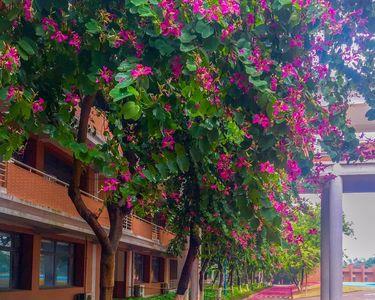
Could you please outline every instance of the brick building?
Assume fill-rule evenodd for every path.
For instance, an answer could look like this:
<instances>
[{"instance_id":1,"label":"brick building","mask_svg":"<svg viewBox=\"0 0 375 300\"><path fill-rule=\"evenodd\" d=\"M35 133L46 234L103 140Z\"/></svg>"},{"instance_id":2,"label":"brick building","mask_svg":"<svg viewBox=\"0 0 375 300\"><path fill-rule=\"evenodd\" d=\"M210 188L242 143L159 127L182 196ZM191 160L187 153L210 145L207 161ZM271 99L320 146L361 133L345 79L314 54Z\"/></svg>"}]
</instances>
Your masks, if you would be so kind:
<instances>
[{"instance_id":1,"label":"brick building","mask_svg":"<svg viewBox=\"0 0 375 300\"><path fill-rule=\"evenodd\" d=\"M49 300L98 299L99 291L99 268L100 248L91 229L78 214L67 193L67 184L72 173L72 158L69 152L56 145L46 137L30 137L23 153L6 162L0 160L0 300ZM166 251L168 244L173 237L172 233L150 220L146 220L134 215L127 217L123 225L123 233L116 257L115 286L114 297L119 298L129 297L143 290L145 295L161 294L165 288L175 288L182 264L177 258L167 256ZM86 204L94 213L102 210L104 195L101 189L103 177L91 169L87 169L84 175L82 187L83 197ZM90 143L99 143L106 125L105 121L92 113L90 126L95 127L96 135L89 135ZM105 208L98 219L103 226L108 226L109 222Z\"/></svg>"},{"instance_id":2,"label":"brick building","mask_svg":"<svg viewBox=\"0 0 375 300\"><path fill-rule=\"evenodd\" d=\"M361 264L360 266L355 266L354 264L350 264L344 268L343 271L343 281L346 282L375 282L375 266L368 268L365 267L365 264Z\"/></svg>"}]
</instances>

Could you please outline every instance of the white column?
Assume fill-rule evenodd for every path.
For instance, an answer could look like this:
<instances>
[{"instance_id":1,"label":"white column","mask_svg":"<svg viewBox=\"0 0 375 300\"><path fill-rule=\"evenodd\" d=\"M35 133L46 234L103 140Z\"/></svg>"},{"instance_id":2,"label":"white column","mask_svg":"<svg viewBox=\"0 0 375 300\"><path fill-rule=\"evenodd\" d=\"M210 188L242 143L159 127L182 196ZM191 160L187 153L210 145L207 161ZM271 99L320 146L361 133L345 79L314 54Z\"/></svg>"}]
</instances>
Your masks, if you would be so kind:
<instances>
[{"instance_id":1,"label":"white column","mask_svg":"<svg viewBox=\"0 0 375 300\"><path fill-rule=\"evenodd\" d=\"M329 253L330 251L329 270L330 295L329 300L342 300L342 284L343 278L342 271L343 249L342 250L343 219L342 202L343 186L342 177L338 176L330 182L329 200L330 243Z\"/></svg>"},{"instance_id":2,"label":"white column","mask_svg":"<svg viewBox=\"0 0 375 300\"><path fill-rule=\"evenodd\" d=\"M321 275L320 274L321 282L321 300L330 300L329 289L330 282L329 278L330 270L329 266L330 246L330 231L329 212L330 214L329 205L329 199L330 183L328 182L324 184L322 193L321 204L321 261L320 265L321 271L320 269Z\"/></svg>"}]
</instances>

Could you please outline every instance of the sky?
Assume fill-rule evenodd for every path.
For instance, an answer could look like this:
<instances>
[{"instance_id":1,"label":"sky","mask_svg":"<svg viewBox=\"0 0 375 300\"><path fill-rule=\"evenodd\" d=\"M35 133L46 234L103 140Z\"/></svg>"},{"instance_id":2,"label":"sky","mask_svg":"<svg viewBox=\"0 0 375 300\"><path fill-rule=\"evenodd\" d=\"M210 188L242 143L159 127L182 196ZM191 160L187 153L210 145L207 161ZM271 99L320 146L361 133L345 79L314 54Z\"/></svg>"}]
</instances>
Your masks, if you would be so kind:
<instances>
[{"instance_id":1,"label":"sky","mask_svg":"<svg viewBox=\"0 0 375 300\"><path fill-rule=\"evenodd\" d=\"M347 220L353 222L352 228L354 229L355 239L344 236L343 241L343 246L345 254L350 258L367 258L375 256L375 193L356 193L350 194L348 193L343 195L343 210Z\"/></svg>"}]
</instances>

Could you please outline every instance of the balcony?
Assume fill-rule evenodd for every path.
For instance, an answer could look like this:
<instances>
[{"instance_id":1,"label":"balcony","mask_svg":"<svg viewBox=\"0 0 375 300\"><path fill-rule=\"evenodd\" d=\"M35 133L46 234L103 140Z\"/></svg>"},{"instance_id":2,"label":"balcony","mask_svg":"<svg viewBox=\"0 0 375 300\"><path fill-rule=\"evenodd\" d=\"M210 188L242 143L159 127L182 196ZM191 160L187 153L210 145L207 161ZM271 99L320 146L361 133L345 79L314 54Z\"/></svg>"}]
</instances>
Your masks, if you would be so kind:
<instances>
[{"instance_id":1,"label":"balcony","mask_svg":"<svg viewBox=\"0 0 375 300\"><path fill-rule=\"evenodd\" d=\"M15 160L7 162L0 162L0 192L2 187L5 193L29 204L35 207L41 207L49 209L56 213L77 219L81 219L67 193L68 184L50 175ZM174 235L161 227L135 215L128 215L124 220L123 224L124 234L142 238L166 247ZM103 200L82 190L82 197L84 202L91 211L99 215L99 222L105 227L109 227L109 220L107 212L104 208Z\"/></svg>"}]
</instances>

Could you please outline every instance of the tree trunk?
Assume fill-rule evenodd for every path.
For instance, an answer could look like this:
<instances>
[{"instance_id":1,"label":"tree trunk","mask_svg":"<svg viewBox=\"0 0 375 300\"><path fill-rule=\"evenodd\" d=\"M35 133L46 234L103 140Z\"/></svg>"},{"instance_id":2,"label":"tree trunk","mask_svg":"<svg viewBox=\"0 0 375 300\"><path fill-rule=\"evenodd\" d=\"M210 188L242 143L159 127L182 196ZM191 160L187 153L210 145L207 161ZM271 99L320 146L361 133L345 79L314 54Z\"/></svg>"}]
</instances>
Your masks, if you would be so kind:
<instances>
[{"instance_id":1,"label":"tree trunk","mask_svg":"<svg viewBox=\"0 0 375 300\"><path fill-rule=\"evenodd\" d=\"M176 299L183 299L179 296L184 296L187 290L189 285L189 281L192 269L193 263L196 258L197 257L200 245L200 240L197 233L192 229L190 233L189 247L185 262L182 270L180 278L178 284L176 295Z\"/></svg>"},{"instance_id":2,"label":"tree trunk","mask_svg":"<svg viewBox=\"0 0 375 300\"><path fill-rule=\"evenodd\" d=\"M102 251L101 255L100 268L100 300L112 300L113 296L114 284L115 258L115 252L113 252L107 253L106 251Z\"/></svg>"},{"instance_id":3,"label":"tree trunk","mask_svg":"<svg viewBox=\"0 0 375 300\"><path fill-rule=\"evenodd\" d=\"M222 291L224 283L224 275L223 270L221 264L219 266L219 280L218 291L217 300L221 300L222 298Z\"/></svg>"},{"instance_id":4,"label":"tree trunk","mask_svg":"<svg viewBox=\"0 0 375 300\"><path fill-rule=\"evenodd\" d=\"M200 272L199 277L199 286L201 293L204 289L204 279L208 265L209 265L209 259L204 259L202 263Z\"/></svg>"}]
</instances>

